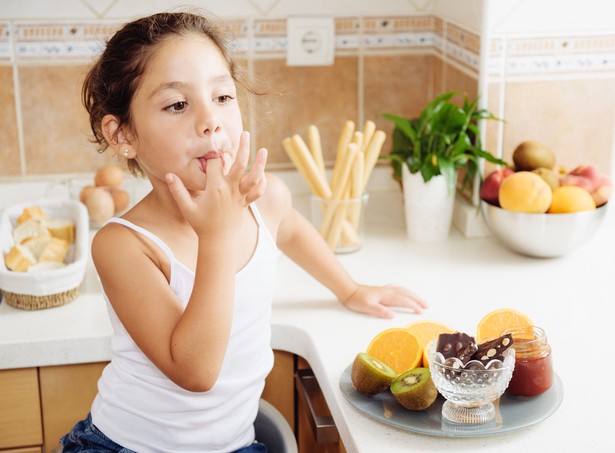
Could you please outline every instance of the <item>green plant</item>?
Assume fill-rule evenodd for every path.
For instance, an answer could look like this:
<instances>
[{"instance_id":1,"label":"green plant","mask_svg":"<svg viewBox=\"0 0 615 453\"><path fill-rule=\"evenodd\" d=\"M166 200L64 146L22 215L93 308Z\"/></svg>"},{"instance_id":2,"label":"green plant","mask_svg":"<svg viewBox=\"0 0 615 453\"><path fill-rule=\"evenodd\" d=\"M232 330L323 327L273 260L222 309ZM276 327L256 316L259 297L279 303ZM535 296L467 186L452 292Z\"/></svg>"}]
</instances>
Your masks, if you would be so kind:
<instances>
[{"instance_id":1,"label":"green plant","mask_svg":"<svg viewBox=\"0 0 615 453\"><path fill-rule=\"evenodd\" d=\"M478 98L470 103L467 94L457 91L450 91L435 98L423 109L418 119L410 119L386 113L382 115L393 122L395 126L392 137L393 147L391 153L382 158L391 160L395 179L401 182L401 165L406 164L411 173L421 173L426 183L435 175L444 175L450 189L455 190L457 170L464 169L465 173L463 177L462 190L471 186L477 174L482 178L479 171L479 159L484 159L495 164L508 166L508 164L482 148L478 126L478 120L500 120L487 110L477 108ZM450 101L457 94L464 94L463 106L459 106Z\"/></svg>"}]
</instances>

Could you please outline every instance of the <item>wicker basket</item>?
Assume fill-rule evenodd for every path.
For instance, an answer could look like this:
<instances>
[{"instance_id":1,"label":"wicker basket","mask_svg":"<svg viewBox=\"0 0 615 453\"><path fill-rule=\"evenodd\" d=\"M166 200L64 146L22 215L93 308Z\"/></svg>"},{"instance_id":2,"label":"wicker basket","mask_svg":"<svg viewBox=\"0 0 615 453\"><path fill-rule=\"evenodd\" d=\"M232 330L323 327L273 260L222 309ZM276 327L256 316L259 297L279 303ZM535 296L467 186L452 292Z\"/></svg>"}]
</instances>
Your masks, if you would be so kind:
<instances>
[{"instance_id":1,"label":"wicker basket","mask_svg":"<svg viewBox=\"0 0 615 453\"><path fill-rule=\"evenodd\" d=\"M33 274L11 271L6 268L4 260L0 260L0 288L3 296L2 301L10 306L25 310L39 310L64 305L74 300L79 294L82 281L83 282L88 255L89 237L89 219L85 206L77 201L61 199L43 199L12 206L4 210L0 219L0 245L3 257L13 245L12 232L16 224L16 219L26 206L39 205L50 217L69 218L75 221L76 227L76 241L72 244L67 257L67 266L62 268Z\"/></svg>"}]
</instances>

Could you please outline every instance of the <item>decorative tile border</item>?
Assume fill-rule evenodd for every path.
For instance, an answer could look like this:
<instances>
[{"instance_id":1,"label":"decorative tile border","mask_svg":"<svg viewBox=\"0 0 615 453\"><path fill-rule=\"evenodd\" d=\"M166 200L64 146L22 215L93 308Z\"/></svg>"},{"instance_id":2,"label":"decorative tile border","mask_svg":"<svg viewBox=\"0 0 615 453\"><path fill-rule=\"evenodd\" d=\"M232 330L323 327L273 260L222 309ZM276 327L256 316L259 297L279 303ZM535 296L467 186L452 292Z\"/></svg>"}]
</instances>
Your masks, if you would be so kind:
<instances>
[{"instance_id":1,"label":"decorative tile border","mask_svg":"<svg viewBox=\"0 0 615 453\"><path fill-rule=\"evenodd\" d=\"M55 22L51 23L33 22L29 23L23 22L16 22L14 26L15 52L17 60L50 59L58 58L79 59L94 56L100 53L103 49L105 40L111 36L122 24L116 22L68 23Z\"/></svg>"},{"instance_id":2,"label":"decorative tile border","mask_svg":"<svg viewBox=\"0 0 615 453\"><path fill-rule=\"evenodd\" d=\"M488 71L490 76L501 76L503 72L508 77L540 75L591 73L596 74L615 71L615 34L611 35L579 36L565 36L541 38L513 38L506 40L501 37L493 38L490 44L490 54Z\"/></svg>"},{"instance_id":3,"label":"decorative tile border","mask_svg":"<svg viewBox=\"0 0 615 453\"><path fill-rule=\"evenodd\" d=\"M10 23L2 21L0 24L0 61L10 61L12 56L10 30Z\"/></svg>"},{"instance_id":4,"label":"decorative tile border","mask_svg":"<svg viewBox=\"0 0 615 453\"><path fill-rule=\"evenodd\" d=\"M78 59L90 58L100 52L105 42L121 24L117 22L87 22L73 23L51 22L14 22L14 29L16 60L46 60L59 58ZM442 40L437 37L436 25L439 21L432 16L336 18L336 49L340 51L379 50L424 50L436 47L443 48ZM255 19L254 21L246 20L229 20L227 24L234 37L232 45L237 53L251 53L256 56L284 56L287 48L286 19ZM0 57L10 58L11 37L9 31L10 23L1 23ZM453 57L465 62L478 60L464 55L474 50L461 47L455 43L450 43ZM461 42L468 33L456 28L456 35Z\"/></svg>"}]
</instances>

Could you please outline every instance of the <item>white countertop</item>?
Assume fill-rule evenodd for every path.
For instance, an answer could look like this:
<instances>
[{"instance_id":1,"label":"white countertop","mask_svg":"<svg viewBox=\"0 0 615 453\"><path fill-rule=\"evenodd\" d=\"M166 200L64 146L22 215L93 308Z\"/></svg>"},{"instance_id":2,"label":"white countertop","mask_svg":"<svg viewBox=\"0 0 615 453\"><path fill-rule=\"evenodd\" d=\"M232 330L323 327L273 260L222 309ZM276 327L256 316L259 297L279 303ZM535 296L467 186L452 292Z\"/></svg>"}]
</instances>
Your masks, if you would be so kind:
<instances>
[{"instance_id":1,"label":"white countertop","mask_svg":"<svg viewBox=\"0 0 615 453\"><path fill-rule=\"evenodd\" d=\"M381 320L348 311L335 301L330 293L286 258L281 258L272 321L272 347L303 356L310 364L319 382L348 452L443 451L451 447L455 451L496 451L500 452L543 451L606 451L612 448L609 433L614 419L610 409L615 407L615 394L611 389L615 373L615 363L602 361L602 350L609 350L613 340L612 304L615 300L615 213L611 212L595 237L567 257L556 259L531 259L509 252L491 238L465 239L454 229L448 241L434 244L419 244L406 241L403 228L368 225L368 236L362 250L338 257L356 279L367 284L393 283L407 286L425 298L432 306L421 316L400 312L393 320ZM436 320L471 334L483 314L500 307L513 307L526 313L547 332L553 351L555 371L563 382L564 398L560 407L551 417L531 427L512 433L487 437L469 438L432 437L394 428L366 417L348 403L339 389L340 376L358 352L364 350L374 335L388 327L400 327L419 319ZM110 360L109 341L111 330L96 277L90 268L80 298L65 306L33 312L18 310L0 303L0 369L103 361Z\"/></svg>"}]
</instances>

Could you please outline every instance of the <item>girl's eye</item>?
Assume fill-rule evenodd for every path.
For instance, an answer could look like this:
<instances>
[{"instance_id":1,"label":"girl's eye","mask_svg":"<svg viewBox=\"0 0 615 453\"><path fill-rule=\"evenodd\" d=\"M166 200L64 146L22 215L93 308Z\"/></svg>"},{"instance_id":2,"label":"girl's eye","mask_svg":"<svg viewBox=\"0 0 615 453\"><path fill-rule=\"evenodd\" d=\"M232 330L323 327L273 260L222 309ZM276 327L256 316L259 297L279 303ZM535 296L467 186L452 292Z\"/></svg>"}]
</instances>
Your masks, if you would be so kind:
<instances>
[{"instance_id":1,"label":"girl's eye","mask_svg":"<svg viewBox=\"0 0 615 453\"><path fill-rule=\"evenodd\" d=\"M187 102L183 101L178 101L165 108L165 110L173 112L179 112L185 109L187 105Z\"/></svg>"},{"instance_id":2,"label":"girl's eye","mask_svg":"<svg viewBox=\"0 0 615 453\"><path fill-rule=\"evenodd\" d=\"M218 96L216 99L218 103L224 104L229 102L234 99L232 96L228 95L221 95L223 96Z\"/></svg>"}]
</instances>

